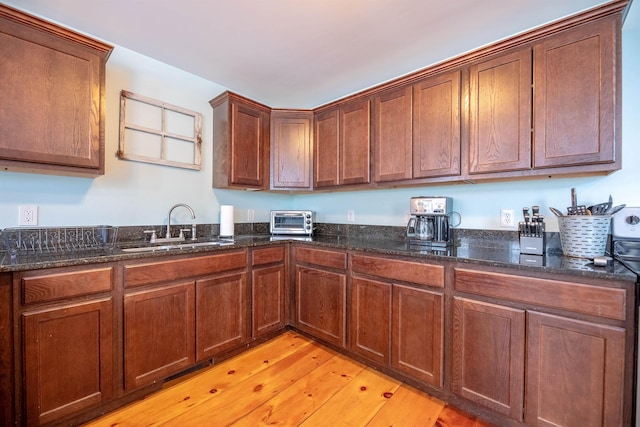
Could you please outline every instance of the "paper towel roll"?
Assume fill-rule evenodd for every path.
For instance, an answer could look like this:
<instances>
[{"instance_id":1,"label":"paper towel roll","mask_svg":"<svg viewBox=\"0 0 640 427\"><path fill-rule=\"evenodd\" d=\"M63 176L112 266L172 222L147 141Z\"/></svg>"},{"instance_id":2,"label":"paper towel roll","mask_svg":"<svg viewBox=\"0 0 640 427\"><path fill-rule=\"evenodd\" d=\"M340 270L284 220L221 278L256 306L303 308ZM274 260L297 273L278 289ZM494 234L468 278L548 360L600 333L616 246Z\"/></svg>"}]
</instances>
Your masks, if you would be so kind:
<instances>
[{"instance_id":1,"label":"paper towel roll","mask_svg":"<svg viewBox=\"0 0 640 427\"><path fill-rule=\"evenodd\" d=\"M221 237L234 237L234 207L230 205L221 205L220 210L220 233L219 233Z\"/></svg>"}]
</instances>

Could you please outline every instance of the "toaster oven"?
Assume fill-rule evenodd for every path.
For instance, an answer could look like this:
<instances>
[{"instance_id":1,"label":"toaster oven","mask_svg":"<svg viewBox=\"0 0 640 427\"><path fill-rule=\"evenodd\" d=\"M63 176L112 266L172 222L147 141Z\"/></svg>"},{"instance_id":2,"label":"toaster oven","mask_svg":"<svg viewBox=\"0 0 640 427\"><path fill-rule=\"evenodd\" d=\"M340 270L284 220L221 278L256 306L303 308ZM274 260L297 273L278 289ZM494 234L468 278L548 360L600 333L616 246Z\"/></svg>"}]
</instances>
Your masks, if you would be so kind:
<instances>
[{"instance_id":1,"label":"toaster oven","mask_svg":"<svg viewBox=\"0 0 640 427\"><path fill-rule=\"evenodd\" d=\"M270 234L311 235L312 235L314 227L313 218L313 212L306 210L276 210L271 211L270 228Z\"/></svg>"}]
</instances>

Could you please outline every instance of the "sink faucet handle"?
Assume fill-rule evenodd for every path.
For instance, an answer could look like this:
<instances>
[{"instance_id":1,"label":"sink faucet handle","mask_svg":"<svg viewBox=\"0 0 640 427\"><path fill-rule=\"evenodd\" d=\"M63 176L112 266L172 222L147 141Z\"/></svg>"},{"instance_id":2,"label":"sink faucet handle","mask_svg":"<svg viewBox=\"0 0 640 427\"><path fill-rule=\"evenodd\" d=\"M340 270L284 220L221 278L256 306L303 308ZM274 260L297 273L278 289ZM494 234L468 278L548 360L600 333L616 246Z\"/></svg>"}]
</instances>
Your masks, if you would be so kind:
<instances>
[{"instance_id":1,"label":"sink faucet handle","mask_svg":"<svg viewBox=\"0 0 640 427\"><path fill-rule=\"evenodd\" d=\"M184 232L190 232L191 230L192 229L185 228L181 228L179 231L179 238L184 240L185 238Z\"/></svg>"},{"instance_id":2,"label":"sink faucet handle","mask_svg":"<svg viewBox=\"0 0 640 427\"><path fill-rule=\"evenodd\" d=\"M147 234L151 234L150 243L155 243L157 238L156 231L154 230L144 230L144 233Z\"/></svg>"}]
</instances>

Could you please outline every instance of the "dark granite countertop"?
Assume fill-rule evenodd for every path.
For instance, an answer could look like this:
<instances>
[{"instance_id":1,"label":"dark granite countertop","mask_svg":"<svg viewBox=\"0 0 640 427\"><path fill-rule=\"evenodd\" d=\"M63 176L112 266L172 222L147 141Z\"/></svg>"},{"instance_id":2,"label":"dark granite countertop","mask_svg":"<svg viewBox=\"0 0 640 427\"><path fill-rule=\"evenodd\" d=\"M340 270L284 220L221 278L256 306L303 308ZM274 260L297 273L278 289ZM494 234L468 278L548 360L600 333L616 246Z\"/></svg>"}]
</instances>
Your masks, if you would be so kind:
<instances>
[{"instance_id":1,"label":"dark granite countertop","mask_svg":"<svg viewBox=\"0 0 640 427\"><path fill-rule=\"evenodd\" d=\"M444 250L434 250L412 246L407 238L386 238L321 235L306 240L307 244L328 248L364 251L379 254L396 255L424 259L460 262L479 265L513 268L514 269L581 276L615 280L636 281L638 277L617 261L607 267L595 267L590 260L584 259L565 257L560 253L548 252L544 257L542 266L524 265L520 263L519 245L517 241L509 240L500 241L463 237L456 240L456 244ZM34 255L22 255L12 258L5 252L0 252L0 272L7 272L80 265L159 257L189 253L212 253L222 250L269 245L276 241L297 240L293 237L273 237L269 235L259 234L237 236L233 245L214 246L132 253L122 251L123 247L134 246L136 242L129 242L110 250Z\"/></svg>"}]
</instances>

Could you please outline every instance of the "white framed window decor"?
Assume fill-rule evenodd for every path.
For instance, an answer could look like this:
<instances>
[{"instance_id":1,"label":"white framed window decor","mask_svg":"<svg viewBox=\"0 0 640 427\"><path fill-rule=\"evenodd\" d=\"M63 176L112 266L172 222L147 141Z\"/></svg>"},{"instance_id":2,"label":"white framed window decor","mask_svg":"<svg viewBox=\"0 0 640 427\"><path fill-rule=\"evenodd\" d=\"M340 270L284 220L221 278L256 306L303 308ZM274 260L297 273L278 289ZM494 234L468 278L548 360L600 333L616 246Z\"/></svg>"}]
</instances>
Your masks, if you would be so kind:
<instances>
[{"instance_id":1,"label":"white framed window decor","mask_svg":"<svg viewBox=\"0 0 640 427\"><path fill-rule=\"evenodd\" d=\"M196 170L201 169L202 123L202 114L197 112L122 90L121 94L120 117L120 133L118 157L124 160L136 161Z\"/></svg>"}]
</instances>

